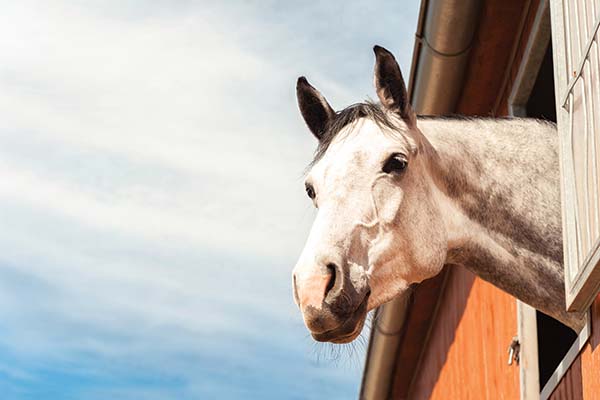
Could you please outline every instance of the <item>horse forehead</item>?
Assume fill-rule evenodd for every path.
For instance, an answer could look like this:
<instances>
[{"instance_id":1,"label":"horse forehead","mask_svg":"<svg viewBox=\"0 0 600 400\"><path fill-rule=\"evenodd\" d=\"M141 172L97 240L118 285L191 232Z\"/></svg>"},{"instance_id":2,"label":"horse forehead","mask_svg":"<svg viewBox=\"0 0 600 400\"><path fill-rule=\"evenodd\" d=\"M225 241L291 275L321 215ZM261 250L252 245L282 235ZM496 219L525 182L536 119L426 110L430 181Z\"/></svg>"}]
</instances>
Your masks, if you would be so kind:
<instances>
[{"instance_id":1,"label":"horse forehead","mask_svg":"<svg viewBox=\"0 0 600 400\"><path fill-rule=\"evenodd\" d=\"M365 167L378 163L382 153L392 144L392 140L386 135L384 135L378 125L371 120L365 119L358 122L355 126L347 128L341 131L331 143L323 158L313 167L312 175L323 176L330 175L336 171L335 175L345 172L344 175L358 171L365 170Z\"/></svg>"},{"instance_id":2,"label":"horse forehead","mask_svg":"<svg viewBox=\"0 0 600 400\"><path fill-rule=\"evenodd\" d=\"M350 125L345 128L334 138L329 147L328 153L331 155L349 153L349 154L360 153L376 153L379 149L387 146L392 142L389 136L384 134L381 127L371 119L365 118L361 118L354 124Z\"/></svg>"}]
</instances>

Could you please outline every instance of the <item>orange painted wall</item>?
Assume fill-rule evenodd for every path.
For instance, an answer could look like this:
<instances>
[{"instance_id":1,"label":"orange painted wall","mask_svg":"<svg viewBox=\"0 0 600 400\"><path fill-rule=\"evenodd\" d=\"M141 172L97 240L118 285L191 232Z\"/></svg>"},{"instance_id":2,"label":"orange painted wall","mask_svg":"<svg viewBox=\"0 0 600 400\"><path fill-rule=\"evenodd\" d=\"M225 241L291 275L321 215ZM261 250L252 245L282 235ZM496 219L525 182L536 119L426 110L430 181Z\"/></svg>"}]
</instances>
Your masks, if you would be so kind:
<instances>
[{"instance_id":1,"label":"orange painted wall","mask_svg":"<svg viewBox=\"0 0 600 400\"><path fill-rule=\"evenodd\" d=\"M600 400L600 294L596 299L591 309L592 323L592 334L588 342L550 397L553 400L569 400L573 399L596 400Z\"/></svg>"},{"instance_id":2,"label":"orange painted wall","mask_svg":"<svg viewBox=\"0 0 600 400\"><path fill-rule=\"evenodd\" d=\"M445 287L441 294L440 305L431 327L428 340L410 388L409 399L462 399L519 399L519 366L507 366L507 348L517 330L516 302L514 298L478 278L462 267L452 266ZM563 378L551 396L551 400L600 400L600 294L592 307L592 334L589 341ZM508 115L507 100L526 46L527 40L540 0L532 0L525 11L525 24L514 59L509 68L508 80L502 89L494 79L486 88L483 77L467 82L465 93L472 89L477 96L463 96L457 107L458 112L467 115ZM476 46L471 67L483 69L476 76L486 76L486 70L497 71L499 62L492 62L477 53L477 47L483 52L491 50L488 45ZM499 18L496 11L486 13L486 9L502 3L502 7L508 7L512 2L486 1L482 16L482 25L495 25L491 20ZM493 50L501 55L506 52L498 45ZM501 22L498 29L511 25ZM499 37L498 32L493 32L492 38ZM498 107L493 109L495 102Z\"/></svg>"},{"instance_id":3,"label":"orange painted wall","mask_svg":"<svg viewBox=\"0 0 600 400\"><path fill-rule=\"evenodd\" d=\"M519 398L519 370L517 365L507 366L507 347L517 332L516 303L514 299L488 283L476 277L470 272L462 267L452 266L421 362L411 389L410 399L486 399L495 400Z\"/></svg>"},{"instance_id":4,"label":"orange painted wall","mask_svg":"<svg viewBox=\"0 0 600 400\"><path fill-rule=\"evenodd\" d=\"M429 337L414 379L410 388L409 399L471 399L508 400L519 399L519 367L515 364L507 366L508 354L507 349L513 337L517 335L517 316L515 299L461 267L452 266ZM457 113L468 115L508 115L507 95L510 91L538 5L540 0L532 0L526 8L524 2L493 0L484 2L479 25L484 27L477 35L470 59L468 79L457 107ZM502 87L502 79L498 79L498 71L509 70L508 82ZM516 27L520 18L524 18L524 30L518 37ZM515 41L520 42L514 59L510 61L510 52ZM506 24L511 19L515 24Z\"/></svg>"}]
</instances>

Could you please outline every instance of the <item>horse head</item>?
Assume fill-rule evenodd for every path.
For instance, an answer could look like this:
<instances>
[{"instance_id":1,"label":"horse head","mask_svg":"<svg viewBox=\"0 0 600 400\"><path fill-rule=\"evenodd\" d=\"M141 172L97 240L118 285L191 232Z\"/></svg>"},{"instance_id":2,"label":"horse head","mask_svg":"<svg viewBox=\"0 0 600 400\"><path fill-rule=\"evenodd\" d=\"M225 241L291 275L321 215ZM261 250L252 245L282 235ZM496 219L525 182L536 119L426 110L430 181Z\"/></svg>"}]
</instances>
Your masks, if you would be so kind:
<instances>
[{"instance_id":1,"label":"horse head","mask_svg":"<svg viewBox=\"0 0 600 400\"><path fill-rule=\"evenodd\" d=\"M297 83L297 98L301 113L309 129L319 142L316 155L305 180L307 194L318 211L307 241L293 272L294 298L314 339L339 343L350 342L359 335L368 312L403 292L411 284L436 275L443 266L447 249L446 231L440 224L442 211L436 200L436 193L430 168L435 153L417 126L416 116L410 105L401 71L393 55L379 46L375 46L376 61L374 78L377 94L381 104L365 103L356 104L336 113L324 97L302 76Z\"/></svg>"}]
</instances>

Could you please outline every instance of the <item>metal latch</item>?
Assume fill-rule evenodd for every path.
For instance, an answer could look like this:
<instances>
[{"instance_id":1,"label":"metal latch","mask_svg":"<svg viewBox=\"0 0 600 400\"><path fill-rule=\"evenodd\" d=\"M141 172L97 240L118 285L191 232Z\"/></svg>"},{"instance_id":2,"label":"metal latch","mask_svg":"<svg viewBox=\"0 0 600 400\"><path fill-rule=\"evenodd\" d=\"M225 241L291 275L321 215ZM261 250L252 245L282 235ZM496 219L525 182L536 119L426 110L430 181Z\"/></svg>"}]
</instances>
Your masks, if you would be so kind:
<instances>
[{"instance_id":1,"label":"metal latch","mask_svg":"<svg viewBox=\"0 0 600 400\"><path fill-rule=\"evenodd\" d=\"M520 344L517 336L514 336L508 348L509 357L508 358L508 365L512 365L514 360L518 366L519 362L519 358Z\"/></svg>"}]
</instances>

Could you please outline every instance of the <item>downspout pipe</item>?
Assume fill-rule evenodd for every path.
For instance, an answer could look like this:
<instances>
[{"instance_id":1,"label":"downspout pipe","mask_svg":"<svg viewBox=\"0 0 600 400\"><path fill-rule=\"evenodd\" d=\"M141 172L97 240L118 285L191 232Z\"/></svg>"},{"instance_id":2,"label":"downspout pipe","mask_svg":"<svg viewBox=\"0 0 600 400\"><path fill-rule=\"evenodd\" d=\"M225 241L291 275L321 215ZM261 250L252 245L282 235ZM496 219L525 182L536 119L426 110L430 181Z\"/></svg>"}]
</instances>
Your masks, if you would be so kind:
<instances>
[{"instance_id":1,"label":"downspout pipe","mask_svg":"<svg viewBox=\"0 0 600 400\"><path fill-rule=\"evenodd\" d=\"M422 0L418 22L409 83L409 98L418 115L444 115L453 113L461 93L470 50L475 36L481 5L481 0ZM360 393L360 400L391 400L397 359L403 333L406 327L404 325L410 303L410 292L380 307L374 320L366 357ZM415 365L411 366L403 365L407 373L414 373Z\"/></svg>"}]
</instances>

